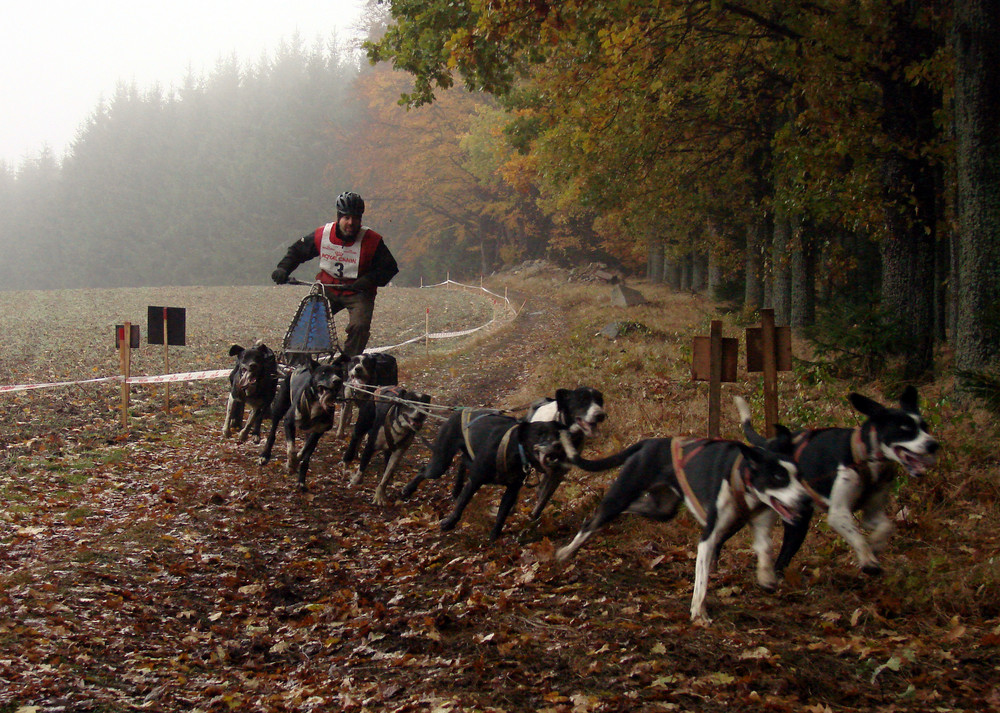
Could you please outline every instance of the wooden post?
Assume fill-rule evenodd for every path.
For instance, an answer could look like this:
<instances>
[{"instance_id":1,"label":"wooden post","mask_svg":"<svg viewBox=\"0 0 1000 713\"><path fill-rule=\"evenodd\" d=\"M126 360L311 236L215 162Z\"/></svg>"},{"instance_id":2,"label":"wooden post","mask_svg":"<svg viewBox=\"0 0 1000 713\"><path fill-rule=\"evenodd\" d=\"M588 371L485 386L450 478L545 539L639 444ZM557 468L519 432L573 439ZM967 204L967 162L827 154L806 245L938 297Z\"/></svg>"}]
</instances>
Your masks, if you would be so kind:
<instances>
[{"instance_id":1,"label":"wooden post","mask_svg":"<svg viewBox=\"0 0 1000 713\"><path fill-rule=\"evenodd\" d=\"M163 335L164 333L163 346L164 360L165 366L164 371L165 375L170 373L168 343L168 312L167 307L163 307ZM169 403L170 399L169 390L169 382L164 383L165 393L164 410L169 413Z\"/></svg>"},{"instance_id":2,"label":"wooden post","mask_svg":"<svg viewBox=\"0 0 1000 713\"><path fill-rule=\"evenodd\" d=\"M776 436L776 426L778 419L777 372L777 355L775 341L774 309L761 309L762 338L763 376L763 388L766 436L770 438Z\"/></svg>"},{"instance_id":3,"label":"wooden post","mask_svg":"<svg viewBox=\"0 0 1000 713\"><path fill-rule=\"evenodd\" d=\"M425 314L425 357L429 352L429 307L427 307Z\"/></svg>"},{"instance_id":4,"label":"wooden post","mask_svg":"<svg viewBox=\"0 0 1000 713\"><path fill-rule=\"evenodd\" d=\"M120 366L121 372L124 378L122 383L121 390L122 428L128 428L129 393L130 364L131 356L130 352L131 332L131 323L126 320L119 335L119 346Z\"/></svg>"},{"instance_id":5,"label":"wooden post","mask_svg":"<svg viewBox=\"0 0 1000 713\"><path fill-rule=\"evenodd\" d=\"M710 329L710 366L708 434L709 438L719 438L721 415L721 387L723 371L722 342L722 321L712 319Z\"/></svg>"}]
</instances>

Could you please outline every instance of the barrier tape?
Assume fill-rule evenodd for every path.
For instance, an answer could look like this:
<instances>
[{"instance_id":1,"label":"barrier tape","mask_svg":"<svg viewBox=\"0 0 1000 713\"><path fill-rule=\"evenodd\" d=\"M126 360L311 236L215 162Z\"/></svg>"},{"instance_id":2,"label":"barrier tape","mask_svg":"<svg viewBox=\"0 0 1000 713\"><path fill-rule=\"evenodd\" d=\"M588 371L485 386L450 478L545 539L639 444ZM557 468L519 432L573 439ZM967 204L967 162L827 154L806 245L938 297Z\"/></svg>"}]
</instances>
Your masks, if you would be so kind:
<instances>
[{"instance_id":1,"label":"barrier tape","mask_svg":"<svg viewBox=\"0 0 1000 713\"><path fill-rule=\"evenodd\" d=\"M226 369L146 376L134 376L127 379L120 375L83 380L16 385L0 385L0 394L40 389L106 382L125 382L129 384L149 384L227 378L233 369ZM439 332L420 335L395 345L381 347L369 348L364 351L375 353L384 352L427 339L442 339L469 335L488 327L498 321L495 317L488 323L466 330L451 332ZM454 285L484 292L506 302L510 308L509 300L486 289L452 281L449 279L444 282L424 287L436 287Z\"/></svg>"},{"instance_id":2,"label":"barrier tape","mask_svg":"<svg viewBox=\"0 0 1000 713\"><path fill-rule=\"evenodd\" d=\"M115 376L103 377L78 381L41 383L36 384L16 385L0 385L0 393L7 393L54 387L67 386L79 384L104 382L115 381L120 381L124 378L120 375Z\"/></svg>"},{"instance_id":3,"label":"barrier tape","mask_svg":"<svg viewBox=\"0 0 1000 713\"><path fill-rule=\"evenodd\" d=\"M142 376L130 377L126 383L133 384L162 383L221 378L225 378L229 376L232 371L232 367L228 369L181 373L150 376Z\"/></svg>"}]
</instances>

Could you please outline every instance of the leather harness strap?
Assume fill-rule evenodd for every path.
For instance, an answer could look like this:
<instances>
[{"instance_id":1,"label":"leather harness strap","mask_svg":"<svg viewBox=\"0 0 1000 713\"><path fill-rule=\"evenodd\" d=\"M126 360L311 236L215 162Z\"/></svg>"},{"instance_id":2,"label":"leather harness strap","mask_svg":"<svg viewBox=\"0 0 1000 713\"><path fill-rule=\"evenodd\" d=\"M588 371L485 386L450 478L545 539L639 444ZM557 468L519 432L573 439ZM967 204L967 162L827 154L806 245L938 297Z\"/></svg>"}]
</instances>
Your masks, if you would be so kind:
<instances>
[{"instance_id":1,"label":"leather harness strap","mask_svg":"<svg viewBox=\"0 0 1000 713\"><path fill-rule=\"evenodd\" d=\"M748 478L749 468L744 465L744 457L741 452L737 457L731 469L729 482L733 498L740 513L744 519L748 518L751 512L746 503L745 495Z\"/></svg>"},{"instance_id":2,"label":"leather harness strap","mask_svg":"<svg viewBox=\"0 0 1000 713\"><path fill-rule=\"evenodd\" d=\"M507 452L508 452L511 439L518 427L518 424L515 425L508 429L502 438L497 451L497 472L505 474L509 473L508 467ZM526 464L522 460L520 468L520 472L524 472ZM519 446L518 452L520 461L521 450Z\"/></svg>"},{"instance_id":3,"label":"leather harness strap","mask_svg":"<svg viewBox=\"0 0 1000 713\"><path fill-rule=\"evenodd\" d=\"M473 409L463 408L461 412L461 426L466 449L471 459L475 460L475 454L469 434L470 425L478 419L496 413L491 411L479 414L474 419L472 415ZM520 424L516 424L507 430L501 440L497 450L497 468L499 473L509 473L507 455L511 439ZM528 462L519 442L518 444L518 455L520 462L519 470L523 472L527 470Z\"/></svg>"},{"instance_id":4,"label":"leather harness strap","mask_svg":"<svg viewBox=\"0 0 1000 713\"><path fill-rule=\"evenodd\" d=\"M684 470L685 463L704 448L707 441L703 439L691 438L693 439L672 438L671 443L671 456L675 475L689 506L694 512L699 521L703 522L707 521L706 513L701 503L693 492ZM699 444L686 457L684 453L684 447L691 444Z\"/></svg>"},{"instance_id":5,"label":"leather harness strap","mask_svg":"<svg viewBox=\"0 0 1000 713\"><path fill-rule=\"evenodd\" d=\"M856 427L852 433L850 443L852 456L856 464L862 464L869 460L870 455L869 450L865 445L861 427Z\"/></svg>"},{"instance_id":6,"label":"leather harness strap","mask_svg":"<svg viewBox=\"0 0 1000 713\"><path fill-rule=\"evenodd\" d=\"M674 438L671 442L671 454L675 475L684 494L687 503L701 522L707 522L707 515L704 507L695 494L683 467L692 460L706 447L718 439L692 438L688 439ZM728 477L728 481L735 504L742 517L747 518L752 513L746 504L745 495L747 487L749 470L745 463L743 455L739 454L733 463ZM684 449L694 443L695 447L685 454Z\"/></svg>"},{"instance_id":7,"label":"leather harness strap","mask_svg":"<svg viewBox=\"0 0 1000 713\"><path fill-rule=\"evenodd\" d=\"M475 455L469 435L469 428L472 421L471 416L472 410L468 408L461 409L461 427L466 448L470 459L474 459Z\"/></svg>"},{"instance_id":8,"label":"leather harness strap","mask_svg":"<svg viewBox=\"0 0 1000 713\"><path fill-rule=\"evenodd\" d=\"M392 404L386 414L382 427L386 444L391 451L396 444L392 436L392 431L391 427L398 414L400 407L400 399L403 391L402 387L395 385L393 386L384 386L377 389L375 396L376 400L390 400Z\"/></svg>"}]
</instances>

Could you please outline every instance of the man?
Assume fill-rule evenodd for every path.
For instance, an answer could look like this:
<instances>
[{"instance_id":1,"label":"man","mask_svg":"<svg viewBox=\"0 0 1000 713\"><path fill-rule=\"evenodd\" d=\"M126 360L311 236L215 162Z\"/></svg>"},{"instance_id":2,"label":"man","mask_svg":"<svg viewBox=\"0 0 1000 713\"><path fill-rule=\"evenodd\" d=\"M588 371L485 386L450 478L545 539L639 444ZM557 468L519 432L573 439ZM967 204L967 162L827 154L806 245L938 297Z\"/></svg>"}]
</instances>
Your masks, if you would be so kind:
<instances>
[{"instance_id":1,"label":"man","mask_svg":"<svg viewBox=\"0 0 1000 713\"><path fill-rule=\"evenodd\" d=\"M349 316L343 353L347 356L354 356L362 353L368 341L377 288L385 285L398 273L398 266L380 234L360 224L366 206L361 196L353 192L344 192L336 199L337 220L322 226L291 245L271 276L276 284L286 284L291 272L300 264L316 257L320 258L320 271L315 278L322 283L333 314L347 308Z\"/></svg>"}]
</instances>

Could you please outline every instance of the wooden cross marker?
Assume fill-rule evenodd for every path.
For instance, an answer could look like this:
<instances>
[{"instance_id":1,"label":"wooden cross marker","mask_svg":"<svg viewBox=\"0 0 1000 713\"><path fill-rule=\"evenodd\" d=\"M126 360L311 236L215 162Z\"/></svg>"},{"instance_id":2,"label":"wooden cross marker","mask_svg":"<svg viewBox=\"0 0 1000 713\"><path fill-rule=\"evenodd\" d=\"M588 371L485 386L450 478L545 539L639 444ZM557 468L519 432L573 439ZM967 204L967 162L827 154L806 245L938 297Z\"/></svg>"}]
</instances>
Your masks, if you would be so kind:
<instances>
[{"instance_id":1,"label":"wooden cross marker","mask_svg":"<svg viewBox=\"0 0 1000 713\"><path fill-rule=\"evenodd\" d=\"M710 337L694 337L692 355L692 380L709 381L709 400L708 437L713 438L719 437L721 416L721 385L723 381L734 382L737 376L738 338L723 338L722 333L722 321L714 320L710 323Z\"/></svg>"}]
</instances>

